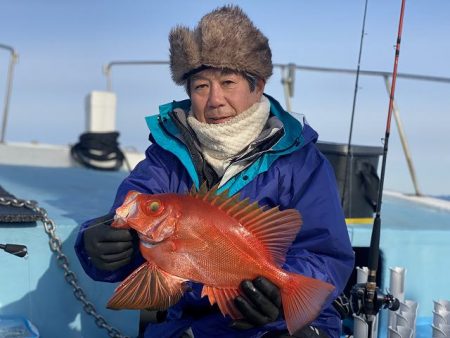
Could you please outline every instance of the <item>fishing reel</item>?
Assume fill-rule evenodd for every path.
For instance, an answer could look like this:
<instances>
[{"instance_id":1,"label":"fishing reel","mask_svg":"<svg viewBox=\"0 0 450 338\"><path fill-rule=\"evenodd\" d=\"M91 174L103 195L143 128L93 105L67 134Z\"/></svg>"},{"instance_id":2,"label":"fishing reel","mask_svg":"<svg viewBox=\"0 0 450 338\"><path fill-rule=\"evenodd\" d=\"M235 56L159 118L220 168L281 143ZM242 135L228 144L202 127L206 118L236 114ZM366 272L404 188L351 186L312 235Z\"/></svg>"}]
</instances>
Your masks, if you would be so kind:
<instances>
[{"instance_id":1,"label":"fishing reel","mask_svg":"<svg viewBox=\"0 0 450 338\"><path fill-rule=\"evenodd\" d=\"M380 291L378 287L374 287L368 283L360 283L353 286L351 290L350 296L350 300L349 304L351 309L351 312L359 316L362 314L366 316L376 316L380 309L388 309L392 311L397 311L400 306L400 301L392 295L388 293L385 294Z\"/></svg>"}]
</instances>

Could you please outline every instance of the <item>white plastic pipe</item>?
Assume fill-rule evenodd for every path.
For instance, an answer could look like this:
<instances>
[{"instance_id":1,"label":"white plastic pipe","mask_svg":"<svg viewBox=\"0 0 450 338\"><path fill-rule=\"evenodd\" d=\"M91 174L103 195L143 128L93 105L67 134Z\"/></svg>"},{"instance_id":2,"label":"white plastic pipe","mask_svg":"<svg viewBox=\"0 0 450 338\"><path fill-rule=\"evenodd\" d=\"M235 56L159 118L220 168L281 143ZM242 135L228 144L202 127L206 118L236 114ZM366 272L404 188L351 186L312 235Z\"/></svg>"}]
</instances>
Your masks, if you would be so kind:
<instances>
[{"instance_id":1,"label":"white plastic pipe","mask_svg":"<svg viewBox=\"0 0 450 338\"><path fill-rule=\"evenodd\" d=\"M432 325L432 338L440 338L449 337L450 335L450 325L443 325L439 327L437 327L434 325Z\"/></svg>"},{"instance_id":2,"label":"white plastic pipe","mask_svg":"<svg viewBox=\"0 0 450 338\"><path fill-rule=\"evenodd\" d=\"M404 283L405 279L406 269L402 267L392 267L388 270L390 270L390 285L389 289L390 293L402 303L405 298L404 287ZM395 312L389 311L388 326L392 327L396 327L397 325Z\"/></svg>"},{"instance_id":3,"label":"white plastic pipe","mask_svg":"<svg viewBox=\"0 0 450 338\"><path fill-rule=\"evenodd\" d=\"M353 329L354 333L354 338L367 338L369 333L369 328L367 323L364 318L359 316L353 315L354 321L354 325ZM359 284L367 282L368 278L369 271L368 267L356 267L357 273L357 283ZM378 333L378 314L373 321L372 326L372 337L377 337Z\"/></svg>"},{"instance_id":4,"label":"white plastic pipe","mask_svg":"<svg viewBox=\"0 0 450 338\"><path fill-rule=\"evenodd\" d=\"M433 300L434 306L434 310L437 312L445 311L449 311L450 313L450 301L448 300L435 300L434 302Z\"/></svg>"},{"instance_id":5,"label":"white plastic pipe","mask_svg":"<svg viewBox=\"0 0 450 338\"><path fill-rule=\"evenodd\" d=\"M410 328L402 326L397 326L396 329L389 327L389 338L412 338L413 332Z\"/></svg>"}]
</instances>

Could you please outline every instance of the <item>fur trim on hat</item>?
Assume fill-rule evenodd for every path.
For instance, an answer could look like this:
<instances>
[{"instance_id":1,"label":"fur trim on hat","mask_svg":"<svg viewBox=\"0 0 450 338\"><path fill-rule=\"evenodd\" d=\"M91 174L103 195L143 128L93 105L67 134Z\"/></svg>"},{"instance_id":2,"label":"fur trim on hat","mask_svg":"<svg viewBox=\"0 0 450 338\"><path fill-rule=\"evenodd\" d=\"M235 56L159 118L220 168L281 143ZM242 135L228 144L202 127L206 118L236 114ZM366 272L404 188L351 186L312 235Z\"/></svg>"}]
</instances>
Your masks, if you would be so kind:
<instances>
[{"instance_id":1,"label":"fur trim on hat","mask_svg":"<svg viewBox=\"0 0 450 338\"><path fill-rule=\"evenodd\" d=\"M233 70L246 72L265 80L272 76L272 68L271 51L266 37L254 25L244 12L239 7L230 5L219 8L204 16L193 31L184 26L178 26L171 30L169 37L170 49L170 63L172 78L176 84L183 85L190 74L197 69L203 66L218 68L227 68Z\"/></svg>"}]
</instances>

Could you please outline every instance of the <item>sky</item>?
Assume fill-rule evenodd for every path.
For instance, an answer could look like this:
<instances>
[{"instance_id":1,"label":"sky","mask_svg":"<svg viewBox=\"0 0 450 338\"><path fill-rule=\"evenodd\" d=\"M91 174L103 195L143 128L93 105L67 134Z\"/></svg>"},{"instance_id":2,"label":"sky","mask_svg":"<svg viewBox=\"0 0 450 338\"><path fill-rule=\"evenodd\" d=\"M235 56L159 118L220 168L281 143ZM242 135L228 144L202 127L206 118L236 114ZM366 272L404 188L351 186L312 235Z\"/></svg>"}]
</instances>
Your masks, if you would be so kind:
<instances>
[{"instance_id":1,"label":"sky","mask_svg":"<svg viewBox=\"0 0 450 338\"><path fill-rule=\"evenodd\" d=\"M0 44L12 46L20 56L15 67L6 138L8 142L37 142L53 144L74 144L85 129L85 99L90 92L107 90L103 67L113 61L128 61L169 60L168 35L172 27L180 24L193 28L204 14L224 4L238 4L269 39L275 65L293 63L304 66L357 69L365 1L297 0L268 1L264 0L228 1L183 0L147 1L82 0L74 1L40 0L0 0ZM426 194L450 195L450 84L420 81L398 78L395 96L421 191ZM168 65L153 66L120 66L112 68L112 89L117 97L116 128L120 133L121 147L143 150L148 146L148 133L144 117L158 113L159 104L187 98L184 89L172 83ZM407 0L406 5L398 72L450 78L450 0ZM338 75L330 73L297 71L291 106L294 114L304 114L308 122L319 134L319 141L346 144L348 140L356 78L356 74ZM392 72L401 0L369 0L360 63L361 70ZM360 75L356 99L352 144L370 147L382 147L389 103L383 78ZM385 189L410 193L414 191L396 125L393 119L387 160ZM278 67L266 85L266 92L286 105ZM0 49L0 106L3 110L9 52Z\"/></svg>"}]
</instances>

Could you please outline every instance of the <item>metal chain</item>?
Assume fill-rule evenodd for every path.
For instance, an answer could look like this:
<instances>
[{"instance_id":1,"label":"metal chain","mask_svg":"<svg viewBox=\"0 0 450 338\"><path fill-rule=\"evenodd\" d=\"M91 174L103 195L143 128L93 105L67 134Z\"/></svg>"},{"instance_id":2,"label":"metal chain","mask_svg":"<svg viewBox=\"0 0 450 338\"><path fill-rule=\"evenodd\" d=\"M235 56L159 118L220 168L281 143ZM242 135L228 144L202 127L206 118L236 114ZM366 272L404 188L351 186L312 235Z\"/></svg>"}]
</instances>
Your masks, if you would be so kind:
<instances>
[{"instance_id":1,"label":"metal chain","mask_svg":"<svg viewBox=\"0 0 450 338\"><path fill-rule=\"evenodd\" d=\"M129 338L121 334L119 330L108 324L104 317L99 314L92 303L87 299L86 294L79 284L75 273L70 268L67 256L63 253L61 240L56 235L56 225L48 216L47 211L43 208L39 207L36 201L0 197L0 204L6 206L21 207L25 207L32 210L38 214L44 226L44 229L49 238L49 247L56 256L57 263L64 271L64 276L66 281L73 289L73 293L76 299L82 303L84 311L89 315L95 318L95 324L100 328L107 330L109 336L115 338Z\"/></svg>"}]
</instances>

